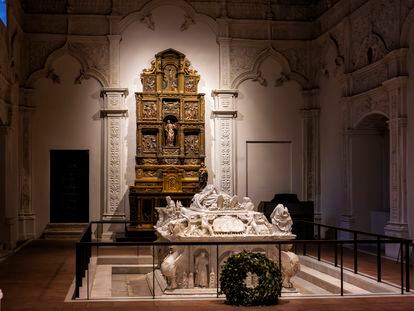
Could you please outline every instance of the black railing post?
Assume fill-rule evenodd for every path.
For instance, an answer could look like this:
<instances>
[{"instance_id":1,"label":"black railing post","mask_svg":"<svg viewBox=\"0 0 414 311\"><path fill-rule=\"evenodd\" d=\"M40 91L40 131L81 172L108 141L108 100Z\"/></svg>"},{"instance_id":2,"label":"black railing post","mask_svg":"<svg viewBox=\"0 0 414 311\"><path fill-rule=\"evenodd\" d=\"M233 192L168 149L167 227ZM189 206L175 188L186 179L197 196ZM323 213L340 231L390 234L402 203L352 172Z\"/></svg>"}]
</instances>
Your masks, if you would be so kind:
<instances>
[{"instance_id":1,"label":"black railing post","mask_svg":"<svg viewBox=\"0 0 414 311\"><path fill-rule=\"evenodd\" d=\"M281 253L281 245L279 241L278 245L278 249L279 261L279 268L280 272L282 272L282 268Z\"/></svg>"},{"instance_id":2,"label":"black railing post","mask_svg":"<svg viewBox=\"0 0 414 311\"><path fill-rule=\"evenodd\" d=\"M81 285L82 280L81 273L81 256L82 258L81 250L81 246L79 242L77 242L76 244L75 263L76 261L75 274L75 295L74 293L75 298L79 298L79 289Z\"/></svg>"},{"instance_id":3,"label":"black railing post","mask_svg":"<svg viewBox=\"0 0 414 311\"><path fill-rule=\"evenodd\" d=\"M377 281L380 282L381 282L382 276L382 264L381 251L381 247L380 238L381 237L377 236Z\"/></svg>"},{"instance_id":4,"label":"black railing post","mask_svg":"<svg viewBox=\"0 0 414 311\"><path fill-rule=\"evenodd\" d=\"M338 242L334 243L335 250L334 251L334 255L335 267L337 267L338 263L338 254L337 243ZM335 233L334 237L337 242L338 239L338 232L336 228L335 227L334 233Z\"/></svg>"},{"instance_id":5,"label":"black railing post","mask_svg":"<svg viewBox=\"0 0 414 311\"><path fill-rule=\"evenodd\" d=\"M410 243L409 241L405 241L405 265L406 283L406 292L410 292L410 258L409 249Z\"/></svg>"},{"instance_id":6,"label":"black railing post","mask_svg":"<svg viewBox=\"0 0 414 311\"><path fill-rule=\"evenodd\" d=\"M216 280L217 294L217 298L219 298L219 246L220 245L216 244Z\"/></svg>"},{"instance_id":7,"label":"black railing post","mask_svg":"<svg viewBox=\"0 0 414 311\"><path fill-rule=\"evenodd\" d=\"M341 296L343 296L344 289L343 288L343 280L344 282L343 277L343 245L344 244L340 243L340 262L341 270L340 268L341 284Z\"/></svg>"},{"instance_id":8,"label":"black railing post","mask_svg":"<svg viewBox=\"0 0 414 311\"><path fill-rule=\"evenodd\" d=\"M354 273L357 274L358 272L358 262L357 245L357 232L354 232L353 236L354 244Z\"/></svg>"},{"instance_id":9,"label":"black railing post","mask_svg":"<svg viewBox=\"0 0 414 311\"><path fill-rule=\"evenodd\" d=\"M317 253L318 257L318 261L322 260L321 259L321 246L320 242L321 238L321 228L320 224L317 224L317 228L318 244L318 251L317 249L318 255Z\"/></svg>"},{"instance_id":10,"label":"black railing post","mask_svg":"<svg viewBox=\"0 0 414 311\"><path fill-rule=\"evenodd\" d=\"M153 299L155 299L155 246L153 243L152 248L152 256L153 258L152 263L153 261L152 268L153 275L152 280L152 285L153 291L152 289L153 294L152 292Z\"/></svg>"},{"instance_id":11,"label":"black railing post","mask_svg":"<svg viewBox=\"0 0 414 311\"><path fill-rule=\"evenodd\" d=\"M401 262L401 294L404 294L404 260L403 262L404 254L404 245L402 241L400 242Z\"/></svg>"}]
</instances>

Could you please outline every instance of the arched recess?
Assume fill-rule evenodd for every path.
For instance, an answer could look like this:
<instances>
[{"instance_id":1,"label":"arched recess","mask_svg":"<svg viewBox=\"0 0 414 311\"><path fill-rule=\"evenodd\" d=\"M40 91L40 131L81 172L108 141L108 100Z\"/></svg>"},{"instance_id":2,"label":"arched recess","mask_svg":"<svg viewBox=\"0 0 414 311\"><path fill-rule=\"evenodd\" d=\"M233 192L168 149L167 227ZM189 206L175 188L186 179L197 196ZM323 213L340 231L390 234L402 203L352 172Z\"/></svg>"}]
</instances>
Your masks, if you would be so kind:
<instances>
[{"instance_id":1,"label":"arched recess","mask_svg":"<svg viewBox=\"0 0 414 311\"><path fill-rule=\"evenodd\" d=\"M280 75L273 80L271 84L275 86L279 86L286 82L292 80L297 82L303 89L309 89L310 85L308 79L300 74L292 71L291 70L288 60L280 53L271 47L264 50L258 55L253 63L252 67L247 71L240 74L235 78L231 84L233 89L238 89L239 87L244 81L249 80L258 81L261 85L267 86L268 81L264 80L260 69L264 61L269 58L273 59L280 64L281 68Z\"/></svg>"},{"instance_id":2,"label":"arched recess","mask_svg":"<svg viewBox=\"0 0 414 311\"><path fill-rule=\"evenodd\" d=\"M68 152L77 151L76 157L82 152L81 164L77 165L76 174L81 172L84 189L88 186L88 197L84 200L89 204L83 208L89 213L83 218L81 222L99 219L101 207L101 192L102 124L100 116L101 103L100 92L105 81L97 78L80 81L78 74L87 66L78 55L74 56L72 52L65 53L66 49L60 49L49 56L43 70L47 69L53 72L54 78L49 75L49 78L40 74L42 71L33 74L27 82L26 100L34 109L28 111L27 122L24 122L24 131L29 133L28 146L23 146L24 150L30 150L30 166L32 171L28 173L29 183L32 187L30 192L32 196L31 200L37 223L36 236L39 236L45 227L51 220L51 194L52 177L51 167L52 151L57 151L68 158ZM77 221L63 220L59 222L75 222ZM66 167L68 172L69 163Z\"/></svg>"},{"instance_id":3,"label":"arched recess","mask_svg":"<svg viewBox=\"0 0 414 311\"><path fill-rule=\"evenodd\" d=\"M142 22L146 23L149 28L155 27L152 20L151 12L155 9L164 6L172 5L172 2L169 0L157 0L153 1L150 1L142 7L139 11L133 12L124 17L119 23L118 28L119 33L123 33L127 29L129 25L138 20ZM183 0L175 0L173 5L182 9L185 13L186 21L183 21L182 30L186 30L186 27L193 23L197 20L206 23L217 36L218 34L218 26L216 21L210 17L206 15L197 13L191 5L187 2ZM186 26L185 23L189 24Z\"/></svg>"},{"instance_id":4,"label":"arched recess","mask_svg":"<svg viewBox=\"0 0 414 311\"><path fill-rule=\"evenodd\" d=\"M91 68L86 60L86 57L72 47L69 41L62 47L57 49L48 55L43 68L36 71L30 74L25 83L25 87L30 88L41 78L48 77L53 70L53 64L56 60L65 55L70 55L78 61L81 66L80 70L79 75L76 79L75 83L80 83L84 79L94 78L99 82L102 87L106 87L110 85L106 76L97 69Z\"/></svg>"},{"instance_id":5,"label":"arched recess","mask_svg":"<svg viewBox=\"0 0 414 311\"><path fill-rule=\"evenodd\" d=\"M371 111L359 118L350 133L351 181L351 191L352 195L351 200L355 222L355 227L361 230L380 234L384 234L384 228L389 220L390 208L390 172L389 174L390 163L389 154L390 138L388 126L388 118L384 113Z\"/></svg>"},{"instance_id":6,"label":"arched recess","mask_svg":"<svg viewBox=\"0 0 414 311\"><path fill-rule=\"evenodd\" d=\"M233 82L232 87L239 89L237 108L236 130L237 134L236 143L237 183L237 195L242 196L249 196L257 206L260 201L270 201L276 193L294 192L298 194L299 198L303 199L302 184L302 163L304 159L303 146L303 140L308 138L302 132L303 116L301 110L306 106L303 91L308 82L304 79L290 79L292 75L288 62L282 55L272 49L268 49L260 54L249 71L238 76ZM283 76L290 77L284 80Z\"/></svg>"}]
</instances>

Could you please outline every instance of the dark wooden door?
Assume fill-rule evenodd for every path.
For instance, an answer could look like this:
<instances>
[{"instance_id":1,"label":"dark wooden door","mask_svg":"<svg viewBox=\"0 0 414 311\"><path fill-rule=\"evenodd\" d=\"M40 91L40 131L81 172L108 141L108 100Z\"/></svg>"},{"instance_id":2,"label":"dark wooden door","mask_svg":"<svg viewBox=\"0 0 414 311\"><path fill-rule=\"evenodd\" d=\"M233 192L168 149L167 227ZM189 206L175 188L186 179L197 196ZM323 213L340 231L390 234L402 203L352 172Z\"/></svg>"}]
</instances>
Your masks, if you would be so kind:
<instances>
[{"instance_id":1,"label":"dark wooden door","mask_svg":"<svg viewBox=\"0 0 414 311\"><path fill-rule=\"evenodd\" d=\"M89 222L89 150L50 150L50 223L85 223Z\"/></svg>"}]
</instances>

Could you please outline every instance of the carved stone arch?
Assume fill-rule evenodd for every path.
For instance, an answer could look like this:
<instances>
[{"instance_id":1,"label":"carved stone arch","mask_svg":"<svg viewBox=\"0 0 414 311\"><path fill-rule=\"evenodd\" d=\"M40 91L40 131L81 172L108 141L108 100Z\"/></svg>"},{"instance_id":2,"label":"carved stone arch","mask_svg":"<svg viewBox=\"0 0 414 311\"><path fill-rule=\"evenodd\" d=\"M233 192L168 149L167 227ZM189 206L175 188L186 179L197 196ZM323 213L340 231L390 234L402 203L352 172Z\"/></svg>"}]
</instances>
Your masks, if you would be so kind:
<instances>
[{"instance_id":1,"label":"carved stone arch","mask_svg":"<svg viewBox=\"0 0 414 311\"><path fill-rule=\"evenodd\" d=\"M402 26L401 30L400 41L400 46L401 48L405 47L409 47L410 39L412 33L414 28L414 9L411 9L411 10L408 15L405 19Z\"/></svg>"},{"instance_id":2,"label":"carved stone arch","mask_svg":"<svg viewBox=\"0 0 414 311\"><path fill-rule=\"evenodd\" d=\"M138 11L133 12L124 17L119 23L119 33L123 33L127 29L129 25L138 20L140 21L151 15L151 12L157 8L164 6L170 6L172 5L180 8L184 11L186 16L193 20L198 20L208 25L213 32L217 37L218 33L218 26L216 21L210 17L206 15L197 13L193 7L187 2L183 0L177 0L173 1L167 0L156 0L154 1L150 1L146 4Z\"/></svg>"},{"instance_id":3,"label":"carved stone arch","mask_svg":"<svg viewBox=\"0 0 414 311\"><path fill-rule=\"evenodd\" d=\"M360 116L359 117L355 122L356 123L352 124L352 128L355 129L361 128L363 122L365 121L372 116L381 116L387 119L388 121L389 117L385 112L377 110L373 110L365 113Z\"/></svg>"},{"instance_id":4,"label":"carved stone arch","mask_svg":"<svg viewBox=\"0 0 414 311\"><path fill-rule=\"evenodd\" d=\"M81 53L70 48L70 44L66 44L62 47L57 49L48 55L43 68L36 71L31 74L26 80L25 87L31 88L37 80L46 76L50 70L52 70L54 62L59 58L64 55L69 55L78 61L81 66L81 73L84 78L94 78L100 83L102 87L106 87L110 85L107 79L104 74L94 68L90 68L85 58Z\"/></svg>"},{"instance_id":5,"label":"carved stone arch","mask_svg":"<svg viewBox=\"0 0 414 311\"><path fill-rule=\"evenodd\" d=\"M328 55L329 52L332 48L335 52L335 57L334 61L337 68L343 67L345 62L344 56L342 55L340 51L339 44L335 36L331 33L327 35L322 43L323 47L321 50L321 54L322 66L318 71L316 75L316 81L320 81L320 79L329 75L330 74L328 70L326 62Z\"/></svg>"},{"instance_id":6,"label":"carved stone arch","mask_svg":"<svg viewBox=\"0 0 414 311\"><path fill-rule=\"evenodd\" d=\"M282 69L281 76L279 79L283 79L282 83L289 80L293 80L297 82L303 88L308 88L309 84L306 78L299 74L291 71L289 63L285 56L275 50L271 47L272 48L267 48L260 53L258 55L249 70L238 75L233 81L231 85L233 89L238 89L241 83L247 80L252 80L257 81L261 84L265 86L267 85L267 81L261 76L260 68L262 64L266 59L270 58L275 60L281 65Z\"/></svg>"},{"instance_id":7,"label":"carved stone arch","mask_svg":"<svg viewBox=\"0 0 414 311\"><path fill-rule=\"evenodd\" d=\"M383 58L389 51L383 38L379 35L374 33L369 33L362 42L358 50L357 55L356 62L354 65L354 69L359 69L368 65L376 62ZM370 56L370 50L372 55Z\"/></svg>"}]
</instances>

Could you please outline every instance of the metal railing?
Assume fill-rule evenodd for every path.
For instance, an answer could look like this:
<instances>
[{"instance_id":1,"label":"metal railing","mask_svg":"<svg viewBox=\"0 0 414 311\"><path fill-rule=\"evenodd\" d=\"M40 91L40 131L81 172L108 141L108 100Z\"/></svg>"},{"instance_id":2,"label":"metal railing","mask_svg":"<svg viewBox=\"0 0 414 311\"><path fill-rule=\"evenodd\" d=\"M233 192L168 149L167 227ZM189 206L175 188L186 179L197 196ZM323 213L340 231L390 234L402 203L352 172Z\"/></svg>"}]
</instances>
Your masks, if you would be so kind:
<instances>
[{"instance_id":1,"label":"metal railing","mask_svg":"<svg viewBox=\"0 0 414 311\"><path fill-rule=\"evenodd\" d=\"M232 242L172 242L164 240L159 240L151 242L128 241L126 242L114 242L102 240L99 236L102 232L102 226L107 225L120 225L124 227L131 222L117 221L92 221L85 230L80 241L76 243L76 267L74 299L80 298L80 289L82 285L82 279L86 276L86 299L89 299L90 287L89 275L87 272L94 247L99 254L99 247L110 247L132 246L137 247L137 251L141 247L151 247L153 262L152 267L153 277L152 298L156 299L155 288L155 272L157 264L155 248L160 247L183 246L193 246L198 245L209 246L216 250L216 259L217 297L219 297L219 248L229 246L253 247L259 245L273 245L278 247L279 267L281 269L281 251L284 245L291 245L296 252L299 253L299 247L302 247L302 254L306 256L310 255L308 248L312 246L316 251L316 257L321 262L323 246L330 246L330 250L334 250L334 259L332 265L340 268L340 296L344 295L344 255L344 248L349 249L351 245L353 249L353 271L356 275L359 271L358 266L358 249L364 245L369 245L373 243L376 245L376 280L382 283L382 248L386 245L396 245L400 247L401 260L400 263L400 284L401 294L410 291L410 269L409 254L410 240L370 233L310 222L305 222L310 226L314 226L315 239L309 240L282 240L260 241ZM334 239L329 240L321 239L321 234L322 228L334 230ZM343 231L351 234L353 238L344 240L338 239L338 233ZM370 237L374 239L358 239L362 235ZM97 226L96 230L92 230L92 226ZM96 238L92 239L94 233Z\"/></svg>"}]
</instances>

